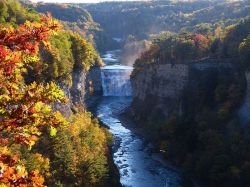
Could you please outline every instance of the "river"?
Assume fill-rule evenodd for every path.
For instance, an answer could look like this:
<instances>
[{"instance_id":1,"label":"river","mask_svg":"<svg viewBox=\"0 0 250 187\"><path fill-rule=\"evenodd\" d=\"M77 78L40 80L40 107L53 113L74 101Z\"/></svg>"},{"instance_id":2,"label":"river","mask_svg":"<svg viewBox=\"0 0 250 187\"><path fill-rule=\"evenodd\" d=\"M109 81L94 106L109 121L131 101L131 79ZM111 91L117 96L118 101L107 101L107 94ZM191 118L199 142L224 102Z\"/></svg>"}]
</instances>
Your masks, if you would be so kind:
<instances>
[{"instance_id":1,"label":"river","mask_svg":"<svg viewBox=\"0 0 250 187\"><path fill-rule=\"evenodd\" d=\"M144 139L129 128L126 128L130 125L124 123L130 123L127 121L121 120L120 113L130 105L132 100L131 96L128 96L130 91L125 92L121 92L117 95L118 92L112 90L107 96L103 96L97 105L95 113L100 120L107 126L108 126L110 131L113 135L114 141L112 150L113 152L113 159L119 171L121 184L126 187L182 187L182 176L166 162L164 160L159 152L155 151L154 146L144 140ZM116 85L105 85L107 84L111 84L112 80L116 79L116 83L121 77L120 72L128 71L126 69L130 71L132 67L128 67L120 66L119 61L120 50L108 52L102 56L108 68L104 67L104 70L109 69L118 69L116 74L119 74L119 78L113 77L103 82L105 89L113 88ZM130 81L127 74L122 82ZM124 88L128 90L131 89L127 83L123 83L128 87ZM105 79L107 79L108 72L105 72ZM112 96L111 92L116 93L116 97ZM115 89L122 88L120 86ZM115 76L112 71L112 76ZM124 95L121 93L127 93Z\"/></svg>"}]
</instances>

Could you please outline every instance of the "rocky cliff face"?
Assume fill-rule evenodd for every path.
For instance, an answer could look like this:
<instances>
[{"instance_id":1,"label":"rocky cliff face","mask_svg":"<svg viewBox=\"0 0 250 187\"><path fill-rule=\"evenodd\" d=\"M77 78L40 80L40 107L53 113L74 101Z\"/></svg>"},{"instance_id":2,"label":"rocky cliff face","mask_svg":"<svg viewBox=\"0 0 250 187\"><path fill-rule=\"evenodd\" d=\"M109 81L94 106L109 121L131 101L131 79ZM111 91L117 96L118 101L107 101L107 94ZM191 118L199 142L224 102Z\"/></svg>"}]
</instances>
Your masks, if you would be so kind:
<instances>
[{"instance_id":1,"label":"rocky cliff face","mask_svg":"<svg viewBox=\"0 0 250 187\"><path fill-rule=\"evenodd\" d=\"M132 106L134 114L138 117L154 116L154 114L168 116L172 111L181 112L180 99L185 86L187 83L189 73L188 66L183 64L174 65L168 64L163 65L151 65L144 68L134 77L132 78L133 102Z\"/></svg>"},{"instance_id":2,"label":"rocky cliff face","mask_svg":"<svg viewBox=\"0 0 250 187\"><path fill-rule=\"evenodd\" d=\"M148 65L144 67L132 77L133 100L131 110L134 117L138 120L145 118L145 120L149 121L153 118L161 119L172 115L176 115L182 117L194 113L199 109L199 105L215 104L215 95L216 89L222 80L225 82L231 82L239 77L239 73L237 68L233 67L231 63L203 62L204 63L181 64L172 64Z\"/></svg>"},{"instance_id":3,"label":"rocky cliff face","mask_svg":"<svg viewBox=\"0 0 250 187\"><path fill-rule=\"evenodd\" d=\"M72 72L72 86L71 88L64 86L60 85L65 94L69 99L68 103L64 105L60 104L55 104L55 108L60 111L67 117L71 116L72 110L73 108L74 110L74 106L86 108L87 103L91 96L96 95L94 96L98 96L102 95L101 74L101 72L100 67L93 66L88 73L82 70L77 69Z\"/></svg>"}]
</instances>

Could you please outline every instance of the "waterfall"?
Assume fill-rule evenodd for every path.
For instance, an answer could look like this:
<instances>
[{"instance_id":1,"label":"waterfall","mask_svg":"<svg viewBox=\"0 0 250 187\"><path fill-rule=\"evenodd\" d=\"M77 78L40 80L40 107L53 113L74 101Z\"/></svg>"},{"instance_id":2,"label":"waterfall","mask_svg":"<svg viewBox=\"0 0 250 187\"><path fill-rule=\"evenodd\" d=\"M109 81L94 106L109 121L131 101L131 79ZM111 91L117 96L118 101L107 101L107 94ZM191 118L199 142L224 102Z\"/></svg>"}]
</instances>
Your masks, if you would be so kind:
<instances>
[{"instance_id":1,"label":"waterfall","mask_svg":"<svg viewBox=\"0 0 250 187\"><path fill-rule=\"evenodd\" d=\"M132 90L131 86L130 77L131 74L133 69L131 66L113 65L111 66L104 66L101 70L102 83L103 91L103 95L106 96L132 96Z\"/></svg>"},{"instance_id":2,"label":"waterfall","mask_svg":"<svg viewBox=\"0 0 250 187\"><path fill-rule=\"evenodd\" d=\"M250 112L250 72L246 72L246 75L247 87L245 99L242 105L239 110L239 113L238 113L241 124L244 127L249 127L250 123L250 114L249 116Z\"/></svg>"}]
</instances>

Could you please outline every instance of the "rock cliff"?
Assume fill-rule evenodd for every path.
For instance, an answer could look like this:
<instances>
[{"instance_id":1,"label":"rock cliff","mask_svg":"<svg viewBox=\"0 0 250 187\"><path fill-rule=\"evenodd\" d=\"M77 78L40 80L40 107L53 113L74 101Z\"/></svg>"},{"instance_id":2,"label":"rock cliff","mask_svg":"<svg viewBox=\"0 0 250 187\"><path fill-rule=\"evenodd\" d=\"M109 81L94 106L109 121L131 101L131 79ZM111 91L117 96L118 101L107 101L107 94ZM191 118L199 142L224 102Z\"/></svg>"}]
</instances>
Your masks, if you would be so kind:
<instances>
[{"instance_id":1,"label":"rock cliff","mask_svg":"<svg viewBox=\"0 0 250 187\"><path fill-rule=\"evenodd\" d=\"M163 65L150 65L144 68L136 75L132 79L133 101L132 106L133 110L137 117L154 116L155 113L167 116L174 111L180 111L181 107L179 107L181 95L184 88L187 83L189 73L189 69L187 65L182 64L174 65L168 64Z\"/></svg>"},{"instance_id":2,"label":"rock cliff","mask_svg":"<svg viewBox=\"0 0 250 187\"><path fill-rule=\"evenodd\" d=\"M133 117L138 120L143 119L149 121L153 118L164 119L164 117L168 117L174 114L181 117L193 114L199 109L199 105L205 104L212 105L212 104L216 105L215 94L217 88L221 81L228 82L228 84L239 78L240 74L239 70L230 63L219 63L215 61L208 61L210 62L178 64L156 64L146 65L132 77L133 100L131 109Z\"/></svg>"},{"instance_id":3,"label":"rock cliff","mask_svg":"<svg viewBox=\"0 0 250 187\"><path fill-rule=\"evenodd\" d=\"M86 71L77 69L72 72L72 87L69 87L59 84L61 88L69 99L68 103L64 105L60 104L55 104L54 108L60 111L67 117L71 116L72 110L73 109L74 111L75 106L84 108L88 107L86 106L92 96L98 96L102 95L101 75L101 71L99 66L93 66L87 73Z\"/></svg>"}]
</instances>

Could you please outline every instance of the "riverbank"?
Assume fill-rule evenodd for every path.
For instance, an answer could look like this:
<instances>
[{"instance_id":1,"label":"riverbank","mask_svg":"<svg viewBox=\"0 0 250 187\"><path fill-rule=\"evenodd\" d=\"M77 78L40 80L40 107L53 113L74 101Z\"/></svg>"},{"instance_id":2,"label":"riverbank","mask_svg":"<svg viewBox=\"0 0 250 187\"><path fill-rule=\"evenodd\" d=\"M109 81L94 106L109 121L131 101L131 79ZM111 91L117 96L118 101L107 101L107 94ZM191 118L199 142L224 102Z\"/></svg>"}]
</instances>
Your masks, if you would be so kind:
<instances>
[{"instance_id":1,"label":"riverbank","mask_svg":"<svg viewBox=\"0 0 250 187\"><path fill-rule=\"evenodd\" d=\"M113 135L112 154L114 164L119 172L120 182L122 186L129 187L162 187L166 186L171 187L189 187L194 185L183 185L183 180L182 176L178 170L165 161L161 153L150 143L137 132L135 130L128 127L130 122L124 119L120 119L120 114L130 106L132 99L130 96L132 95L130 81L130 75L133 68L131 67L119 65L119 61L117 56L110 52L108 52L104 57L105 64L109 66L104 66L101 73L102 77L102 85L104 98L103 96L96 100L99 102L92 102L90 109L96 117L100 120L103 127L108 128L110 133ZM111 62L105 62L113 60Z\"/></svg>"},{"instance_id":2,"label":"riverbank","mask_svg":"<svg viewBox=\"0 0 250 187\"><path fill-rule=\"evenodd\" d=\"M166 162L164 160L160 153L156 152L152 144L148 143L147 141L132 130L124 126L125 121L120 121L119 117L119 113L129 106L131 102L131 97L103 97L101 102L98 105L96 111L97 116L104 126L108 126L109 130L113 135L113 144L112 148L113 158L114 162L118 169L120 174L120 181L123 186L140 187L150 187L155 186L161 187L166 185L170 187L183 187L182 182L182 178L178 171L172 167Z\"/></svg>"},{"instance_id":3,"label":"riverbank","mask_svg":"<svg viewBox=\"0 0 250 187\"><path fill-rule=\"evenodd\" d=\"M107 183L106 182L105 186L114 187L122 187L122 186L120 182L120 177L119 170L115 164L113 160L113 150L114 145L116 145L120 143L115 141L113 137L112 138L112 139L108 146L108 156L109 174L107 181L106 179ZM97 118L97 109L98 105L101 101L102 100L102 96L95 95L97 96L93 96L87 100L87 109L92 113L94 118ZM98 120L101 127L106 129L108 130L111 129L100 120Z\"/></svg>"},{"instance_id":4,"label":"riverbank","mask_svg":"<svg viewBox=\"0 0 250 187\"><path fill-rule=\"evenodd\" d=\"M153 140L149 133L146 132L146 130L135 123L133 118L130 114L129 109L129 107L118 113L119 118L123 125L125 127L129 129L139 136L143 138L147 144L152 144L151 154L157 154L161 155L161 157L162 161L168 164L168 168L169 167L174 171L182 174L182 183L184 187L203 187L205 186L201 184L196 181L195 182L194 176L185 174L183 173L182 169L177 166L173 165L174 164L170 162L172 161L167 160L167 158L163 151L157 146L157 144L154 139Z\"/></svg>"}]
</instances>

